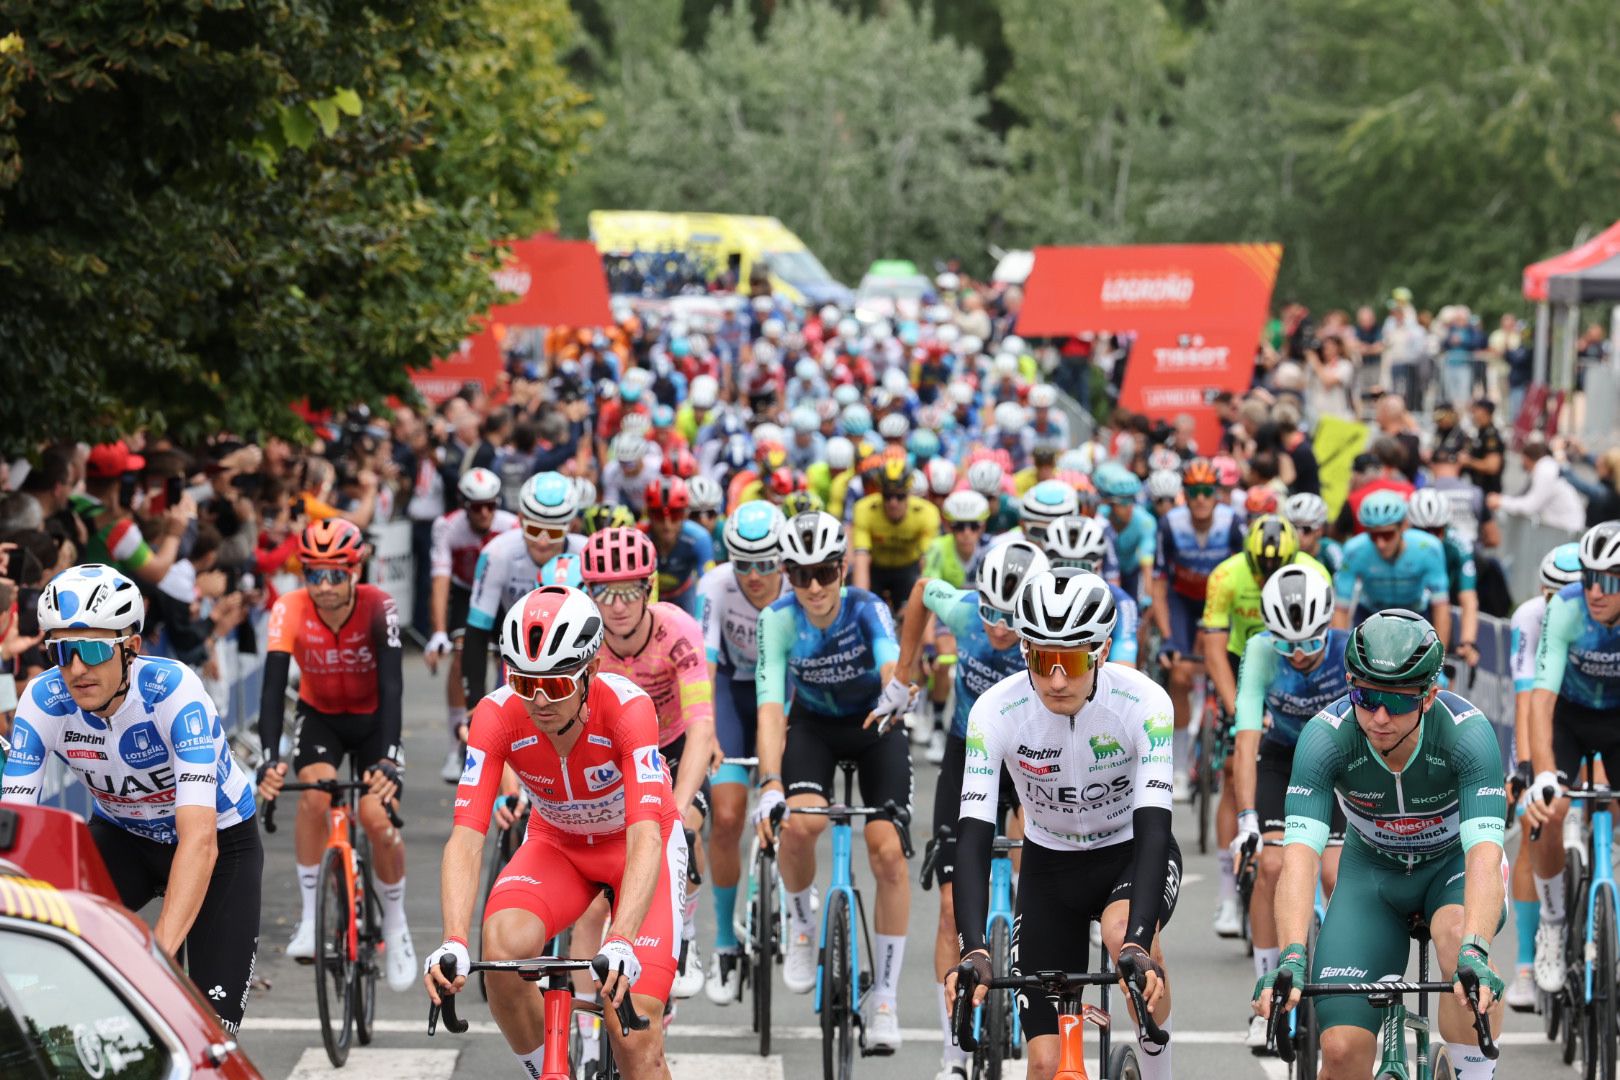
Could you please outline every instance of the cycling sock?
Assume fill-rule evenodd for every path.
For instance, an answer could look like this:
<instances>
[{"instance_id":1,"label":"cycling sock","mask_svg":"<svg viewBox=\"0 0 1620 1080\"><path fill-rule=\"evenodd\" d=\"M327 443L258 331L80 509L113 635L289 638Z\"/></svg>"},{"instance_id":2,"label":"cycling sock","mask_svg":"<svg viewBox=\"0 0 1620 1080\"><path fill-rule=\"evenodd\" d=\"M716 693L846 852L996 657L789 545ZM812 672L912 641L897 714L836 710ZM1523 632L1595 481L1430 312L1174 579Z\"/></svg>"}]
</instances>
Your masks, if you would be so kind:
<instances>
[{"instance_id":1,"label":"cycling sock","mask_svg":"<svg viewBox=\"0 0 1620 1080\"><path fill-rule=\"evenodd\" d=\"M1562 874L1544 878L1538 874L1534 876L1536 890L1540 905L1541 922L1560 923L1565 920L1565 907Z\"/></svg>"},{"instance_id":2,"label":"cycling sock","mask_svg":"<svg viewBox=\"0 0 1620 1080\"><path fill-rule=\"evenodd\" d=\"M1230 848L1222 848L1218 856L1220 879L1219 899L1223 901L1236 898L1237 894L1237 888L1232 854Z\"/></svg>"},{"instance_id":3,"label":"cycling sock","mask_svg":"<svg viewBox=\"0 0 1620 1080\"><path fill-rule=\"evenodd\" d=\"M724 886L714 885L713 890L714 907L716 919L715 948L722 951L736 950L741 946L734 929L735 907L738 886Z\"/></svg>"},{"instance_id":4,"label":"cycling sock","mask_svg":"<svg viewBox=\"0 0 1620 1080\"><path fill-rule=\"evenodd\" d=\"M1447 1042L1447 1048L1457 1080L1493 1080L1496 1063L1485 1057L1474 1043L1457 1043Z\"/></svg>"},{"instance_id":5,"label":"cycling sock","mask_svg":"<svg viewBox=\"0 0 1620 1080\"><path fill-rule=\"evenodd\" d=\"M932 701L933 713L933 729L939 731L943 731L945 724L946 701Z\"/></svg>"},{"instance_id":6,"label":"cycling sock","mask_svg":"<svg viewBox=\"0 0 1620 1080\"><path fill-rule=\"evenodd\" d=\"M542 1060L544 1052L544 1045L543 1043L527 1054L513 1052L525 1074L537 1080L542 1076Z\"/></svg>"},{"instance_id":7,"label":"cycling sock","mask_svg":"<svg viewBox=\"0 0 1620 1080\"><path fill-rule=\"evenodd\" d=\"M888 935L879 933L874 935L874 966L876 973L873 994L875 1001L893 1005L897 997L899 976L906 943L906 935Z\"/></svg>"},{"instance_id":8,"label":"cycling sock","mask_svg":"<svg viewBox=\"0 0 1620 1080\"><path fill-rule=\"evenodd\" d=\"M1520 966L1533 965L1535 949L1534 941L1536 932L1540 919L1540 905L1538 901L1529 901L1515 900L1514 905L1517 942L1517 961Z\"/></svg>"},{"instance_id":9,"label":"cycling sock","mask_svg":"<svg viewBox=\"0 0 1620 1080\"><path fill-rule=\"evenodd\" d=\"M696 933L695 919L700 895L700 889L686 894L683 912L682 941L691 941L695 939Z\"/></svg>"},{"instance_id":10,"label":"cycling sock","mask_svg":"<svg viewBox=\"0 0 1620 1080\"><path fill-rule=\"evenodd\" d=\"M1254 969L1257 979L1261 978L1277 967L1280 954L1280 947L1263 948L1256 945L1253 952Z\"/></svg>"},{"instance_id":11,"label":"cycling sock","mask_svg":"<svg viewBox=\"0 0 1620 1080\"><path fill-rule=\"evenodd\" d=\"M939 1010L939 1018L943 1036L942 1065L948 1067L966 1062L970 1055L953 1042L953 1034L951 1022L951 1008L945 997L943 983L936 984L935 1000Z\"/></svg>"},{"instance_id":12,"label":"cycling sock","mask_svg":"<svg viewBox=\"0 0 1620 1080\"><path fill-rule=\"evenodd\" d=\"M385 883L379 880L375 882L383 913L383 931L386 936L406 927L406 916L404 903L405 893L405 878L403 874L396 883Z\"/></svg>"},{"instance_id":13,"label":"cycling sock","mask_svg":"<svg viewBox=\"0 0 1620 1080\"><path fill-rule=\"evenodd\" d=\"M1171 1055L1173 1040L1167 1042L1155 1052L1150 1052L1146 1049L1154 1045L1145 1038L1141 1044L1143 1053L1138 1056L1141 1080L1172 1080ZM1157 1024L1167 1036L1171 1034L1171 1015Z\"/></svg>"},{"instance_id":14,"label":"cycling sock","mask_svg":"<svg viewBox=\"0 0 1620 1080\"><path fill-rule=\"evenodd\" d=\"M1176 728L1173 732L1172 740L1173 768L1174 772L1183 776L1187 775L1190 762L1190 728Z\"/></svg>"},{"instance_id":15,"label":"cycling sock","mask_svg":"<svg viewBox=\"0 0 1620 1080\"><path fill-rule=\"evenodd\" d=\"M457 735L458 728L467 722L468 709L463 708L451 708L448 713L447 723L449 736L452 744L459 747L460 741Z\"/></svg>"},{"instance_id":16,"label":"cycling sock","mask_svg":"<svg viewBox=\"0 0 1620 1080\"><path fill-rule=\"evenodd\" d=\"M319 877L319 865L309 865L297 864L296 869L302 908L301 921L313 922L315 909L317 885Z\"/></svg>"},{"instance_id":17,"label":"cycling sock","mask_svg":"<svg viewBox=\"0 0 1620 1080\"><path fill-rule=\"evenodd\" d=\"M814 936L814 917L811 900L812 888L807 888L797 892L786 892L786 897L789 903L790 920L794 934L808 934Z\"/></svg>"}]
</instances>

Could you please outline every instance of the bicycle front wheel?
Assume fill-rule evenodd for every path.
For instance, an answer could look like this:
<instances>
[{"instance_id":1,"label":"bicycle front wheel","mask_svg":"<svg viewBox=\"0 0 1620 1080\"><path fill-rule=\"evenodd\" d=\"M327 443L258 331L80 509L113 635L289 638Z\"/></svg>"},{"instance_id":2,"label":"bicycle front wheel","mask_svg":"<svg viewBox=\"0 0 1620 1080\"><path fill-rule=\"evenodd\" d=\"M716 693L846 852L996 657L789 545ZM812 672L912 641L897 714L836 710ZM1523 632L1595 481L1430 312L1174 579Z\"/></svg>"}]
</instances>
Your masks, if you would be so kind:
<instances>
[{"instance_id":1,"label":"bicycle front wheel","mask_svg":"<svg viewBox=\"0 0 1620 1080\"><path fill-rule=\"evenodd\" d=\"M515 850L516 844L514 834L516 826L498 830L486 862L476 917L476 923L480 937L480 953L483 918L488 899L506 864ZM488 998L484 972L478 972L479 995L487 1002Z\"/></svg>"},{"instance_id":2,"label":"bicycle front wheel","mask_svg":"<svg viewBox=\"0 0 1620 1080\"><path fill-rule=\"evenodd\" d=\"M1314 1008L1315 998L1303 997L1293 1014L1296 1026L1298 1051L1295 1072L1297 1080L1316 1080L1317 1076L1320 1045L1320 1033ZM1307 940L1307 955L1314 956L1321 925L1320 917L1313 913Z\"/></svg>"},{"instance_id":3,"label":"bicycle front wheel","mask_svg":"<svg viewBox=\"0 0 1620 1080\"><path fill-rule=\"evenodd\" d=\"M823 1044L824 1080L850 1080L854 1053L853 1014L855 998L855 975L851 962L851 915L847 892L833 889L827 900L824 946L821 957L821 1012Z\"/></svg>"},{"instance_id":4,"label":"bicycle front wheel","mask_svg":"<svg viewBox=\"0 0 1620 1080\"><path fill-rule=\"evenodd\" d=\"M380 903L370 877L369 857L362 853L357 860L355 877L357 889L354 906L358 943L358 952L354 978L356 988L354 1006L356 1037L361 1045L369 1045L372 1040L377 999L378 947L382 940Z\"/></svg>"},{"instance_id":5,"label":"bicycle front wheel","mask_svg":"<svg viewBox=\"0 0 1620 1080\"><path fill-rule=\"evenodd\" d=\"M1584 848L1567 848L1564 880L1567 916L1565 922L1565 950L1566 966L1564 987L1560 994L1563 999L1563 1024L1561 1034L1561 1057L1565 1064L1572 1064L1581 1052L1581 1044L1586 1028L1586 1011L1590 1006L1584 997L1584 972L1583 963L1586 923L1585 909L1586 873Z\"/></svg>"},{"instance_id":6,"label":"bicycle front wheel","mask_svg":"<svg viewBox=\"0 0 1620 1080\"><path fill-rule=\"evenodd\" d=\"M1433 1080L1456 1080L1455 1070L1449 1058L1449 1052L1443 1041L1436 1039L1430 1042L1430 1052L1431 1060L1430 1075Z\"/></svg>"},{"instance_id":7,"label":"bicycle front wheel","mask_svg":"<svg viewBox=\"0 0 1620 1080\"><path fill-rule=\"evenodd\" d=\"M1133 1048L1127 1044L1122 1042L1113 1046L1108 1058L1106 1080L1140 1080L1141 1075L1140 1067Z\"/></svg>"},{"instance_id":8,"label":"bicycle front wheel","mask_svg":"<svg viewBox=\"0 0 1620 1080\"><path fill-rule=\"evenodd\" d=\"M337 848L328 848L323 857L318 877L315 926L317 1003L324 1047L334 1067L342 1067L346 1062L353 1034L355 978L354 965L348 953L348 932L353 909L343 862L346 853Z\"/></svg>"},{"instance_id":9,"label":"bicycle front wheel","mask_svg":"<svg viewBox=\"0 0 1620 1080\"><path fill-rule=\"evenodd\" d=\"M1207 707L1201 717L1197 748L1197 772L1194 796L1197 804L1199 850L1201 854L1208 854L1210 827L1213 808L1215 761L1215 733L1213 710Z\"/></svg>"},{"instance_id":10,"label":"bicycle front wheel","mask_svg":"<svg viewBox=\"0 0 1620 1080\"><path fill-rule=\"evenodd\" d=\"M1599 888L1594 898L1592 930L1591 936L1594 955L1593 995L1586 1008L1587 1028L1585 1035L1585 1072L1587 1077L1602 1080L1615 1080L1616 1072L1616 912L1613 894L1608 888Z\"/></svg>"},{"instance_id":11,"label":"bicycle front wheel","mask_svg":"<svg viewBox=\"0 0 1620 1080\"><path fill-rule=\"evenodd\" d=\"M759 1036L759 1052L762 1057L769 1055L771 1044L771 1005L777 922L776 913L777 901L774 859L762 850L753 863L754 886L749 915L750 927L750 975L754 1027Z\"/></svg>"},{"instance_id":12,"label":"bicycle front wheel","mask_svg":"<svg viewBox=\"0 0 1620 1080\"><path fill-rule=\"evenodd\" d=\"M990 991L981 1010L981 1033L974 1063L975 1075L988 1080L1001 1080L1003 1062L1011 1057L1013 995L1011 991ZM989 945L993 974L1004 976L1012 972L1010 932L1006 923L998 919L992 926Z\"/></svg>"}]
</instances>

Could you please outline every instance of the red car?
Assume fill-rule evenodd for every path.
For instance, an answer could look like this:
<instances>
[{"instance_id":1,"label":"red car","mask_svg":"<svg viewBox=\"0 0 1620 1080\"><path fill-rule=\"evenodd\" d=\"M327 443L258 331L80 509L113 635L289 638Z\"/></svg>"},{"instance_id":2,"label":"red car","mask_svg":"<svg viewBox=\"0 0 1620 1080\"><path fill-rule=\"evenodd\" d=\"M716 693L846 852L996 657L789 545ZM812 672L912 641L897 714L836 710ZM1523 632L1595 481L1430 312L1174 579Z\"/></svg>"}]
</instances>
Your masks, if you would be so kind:
<instances>
[{"instance_id":1,"label":"red car","mask_svg":"<svg viewBox=\"0 0 1620 1080\"><path fill-rule=\"evenodd\" d=\"M148 926L119 903L109 876L83 820L68 811L0 803L0 987L0 1075L9 1080L53 1080L58 1077L157 1080L181 1080L186 1077L258 1080L260 1075L186 975L158 950Z\"/></svg>"}]
</instances>

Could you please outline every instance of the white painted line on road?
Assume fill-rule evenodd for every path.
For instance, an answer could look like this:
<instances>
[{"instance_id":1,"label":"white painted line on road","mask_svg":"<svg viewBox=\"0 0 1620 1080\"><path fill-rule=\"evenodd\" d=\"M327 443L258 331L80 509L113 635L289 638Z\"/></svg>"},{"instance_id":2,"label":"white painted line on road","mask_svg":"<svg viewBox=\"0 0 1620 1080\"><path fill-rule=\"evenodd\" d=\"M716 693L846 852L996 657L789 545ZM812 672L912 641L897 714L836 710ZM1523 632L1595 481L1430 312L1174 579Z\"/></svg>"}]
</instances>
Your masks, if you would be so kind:
<instances>
[{"instance_id":1,"label":"white painted line on road","mask_svg":"<svg viewBox=\"0 0 1620 1080\"><path fill-rule=\"evenodd\" d=\"M784 1068L782 1058L776 1054L766 1058L745 1054L702 1054L670 1053L668 1057L672 1075L677 1080L784 1080Z\"/></svg>"},{"instance_id":2,"label":"white painted line on road","mask_svg":"<svg viewBox=\"0 0 1620 1080\"><path fill-rule=\"evenodd\" d=\"M460 1049L398 1050L358 1047L351 1049L346 1065L340 1069L333 1068L322 1047L305 1049L287 1080L439 1080L449 1080L456 1067Z\"/></svg>"},{"instance_id":3,"label":"white painted line on road","mask_svg":"<svg viewBox=\"0 0 1620 1080\"><path fill-rule=\"evenodd\" d=\"M1261 1057L1257 1059L1266 1080L1289 1080L1289 1066L1285 1065L1280 1059L1273 1057Z\"/></svg>"},{"instance_id":4,"label":"white painted line on road","mask_svg":"<svg viewBox=\"0 0 1620 1080\"><path fill-rule=\"evenodd\" d=\"M1183 874L1181 881L1182 886L1199 883L1205 879L1205 875L1198 873Z\"/></svg>"}]
</instances>

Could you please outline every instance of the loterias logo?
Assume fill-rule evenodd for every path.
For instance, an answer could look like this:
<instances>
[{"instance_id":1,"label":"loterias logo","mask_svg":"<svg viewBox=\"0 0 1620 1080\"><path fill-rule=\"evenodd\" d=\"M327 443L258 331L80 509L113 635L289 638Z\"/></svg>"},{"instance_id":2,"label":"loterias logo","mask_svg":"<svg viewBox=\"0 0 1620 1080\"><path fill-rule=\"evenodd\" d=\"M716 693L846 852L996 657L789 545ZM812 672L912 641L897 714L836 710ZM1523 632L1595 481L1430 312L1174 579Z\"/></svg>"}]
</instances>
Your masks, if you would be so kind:
<instances>
[{"instance_id":1,"label":"loterias logo","mask_svg":"<svg viewBox=\"0 0 1620 1080\"><path fill-rule=\"evenodd\" d=\"M147 768L164 759L168 751L156 726L149 721L143 721L127 729L119 740L119 752L124 761L130 765L141 769Z\"/></svg>"}]
</instances>

